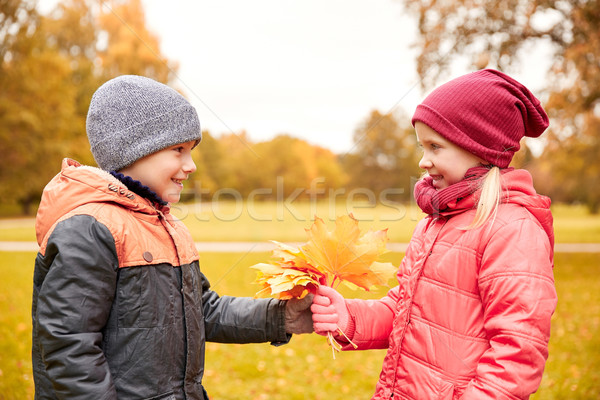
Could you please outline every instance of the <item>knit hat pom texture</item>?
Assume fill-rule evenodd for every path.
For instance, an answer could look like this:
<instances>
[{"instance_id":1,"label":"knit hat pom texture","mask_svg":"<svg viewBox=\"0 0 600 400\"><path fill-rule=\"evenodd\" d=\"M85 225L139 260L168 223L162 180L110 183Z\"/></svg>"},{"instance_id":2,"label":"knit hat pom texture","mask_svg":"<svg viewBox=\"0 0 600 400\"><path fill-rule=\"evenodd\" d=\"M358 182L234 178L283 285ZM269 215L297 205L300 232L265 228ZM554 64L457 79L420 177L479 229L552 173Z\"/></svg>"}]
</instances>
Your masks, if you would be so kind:
<instances>
[{"instance_id":1,"label":"knit hat pom texture","mask_svg":"<svg viewBox=\"0 0 600 400\"><path fill-rule=\"evenodd\" d=\"M525 86L502 72L491 69L485 69L459 77L440 86L430 93L417 108L412 119L413 127L416 121L421 121L448 140L488 162L501 168L508 167L514 154L520 147L519 141L524 137L539 137L549 125L549 119L539 101Z\"/></svg>"},{"instance_id":2,"label":"knit hat pom texture","mask_svg":"<svg viewBox=\"0 0 600 400\"><path fill-rule=\"evenodd\" d=\"M105 82L93 95L87 116L86 129L92 153L99 167L107 171L118 171L132 164L139 159L173 145L201 139L200 123L195 108L180 94L168 86L148 78L134 75L124 75Z\"/></svg>"}]
</instances>

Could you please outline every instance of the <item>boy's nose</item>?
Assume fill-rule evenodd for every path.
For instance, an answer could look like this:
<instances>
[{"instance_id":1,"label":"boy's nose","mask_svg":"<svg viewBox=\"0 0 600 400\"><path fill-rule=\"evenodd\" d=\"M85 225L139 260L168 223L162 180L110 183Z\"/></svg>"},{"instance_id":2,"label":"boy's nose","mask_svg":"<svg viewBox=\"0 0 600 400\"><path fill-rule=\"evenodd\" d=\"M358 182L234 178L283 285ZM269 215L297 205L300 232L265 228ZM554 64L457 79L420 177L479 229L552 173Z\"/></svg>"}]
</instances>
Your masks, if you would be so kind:
<instances>
[{"instance_id":1,"label":"boy's nose","mask_svg":"<svg viewBox=\"0 0 600 400\"><path fill-rule=\"evenodd\" d=\"M189 174L193 173L195 172L197 168L190 154L186 159L186 160L183 166L183 170Z\"/></svg>"}]
</instances>

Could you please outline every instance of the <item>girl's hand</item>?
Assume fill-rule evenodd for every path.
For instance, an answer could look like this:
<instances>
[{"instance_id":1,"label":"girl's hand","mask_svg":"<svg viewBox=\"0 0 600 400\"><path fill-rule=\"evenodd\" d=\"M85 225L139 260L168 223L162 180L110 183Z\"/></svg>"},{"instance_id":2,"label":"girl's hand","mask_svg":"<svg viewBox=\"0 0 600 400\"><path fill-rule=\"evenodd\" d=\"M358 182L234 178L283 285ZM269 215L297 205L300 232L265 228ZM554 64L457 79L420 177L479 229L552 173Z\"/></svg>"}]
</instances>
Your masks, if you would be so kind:
<instances>
[{"instance_id":1,"label":"girl's hand","mask_svg":"<svg viewBox=\"0 0 600 400\"><path fill-rule=\"evenodd\" d=\"M333 289L322 285L317 288L311 308L314 331L320 335L326 336L330 332L334 334L339 330L345 332L349 324L350 316L343 296Z\"/></svg>"}]
</instances>

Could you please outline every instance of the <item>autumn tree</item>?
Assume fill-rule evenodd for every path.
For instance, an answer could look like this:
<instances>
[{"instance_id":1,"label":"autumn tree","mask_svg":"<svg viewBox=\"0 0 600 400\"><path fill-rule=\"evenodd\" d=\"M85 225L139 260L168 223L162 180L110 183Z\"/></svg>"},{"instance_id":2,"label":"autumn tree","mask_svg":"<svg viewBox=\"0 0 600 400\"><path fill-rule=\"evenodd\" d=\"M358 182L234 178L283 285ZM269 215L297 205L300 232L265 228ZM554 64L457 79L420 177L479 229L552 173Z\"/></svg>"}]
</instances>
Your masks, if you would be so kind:
<instances>
[{"instance_id":1,"label":"autumn tree","mask_svg":"<svg viewBox=\"0 0 600 400\"><path fill-rule=\"evenodd\" d=\"M139 0L99 3L92 0L63 0L47 15L39 15L35 8L35 1L0 1L0 121L0 198L2 203L20 203L25 213L29 213L33 204L38 200L44 186L60 168L60 159L70 157L94 165L85 133L85 121L92 94L103 81L123 73L145 75L166 83L176 69L176 65L161 55L157 37L146 28L143 9Z\"/></svg>"},{"instance_id":2,"label":"autumn tree","mask_svg":"<svg viewBox=\"0 0 600 400\"><path fill-rule=\"evenodd\" d=\"M178 63L168 59L161 53L159 39L157 35L149 30L146 23L145 14L141 0L114 0L102 2L101 11L99 17L99 27L105 41L98 55L101 61L102 71L106 79L125 74L134 74L148 77L163 83L170 83L174 78L178 68Z\"/></svg>"},{"instance_id":3,"label":"autumn tree","mask_svg":"<svg viewBox=\"0 0 600 400\"><path fill-rule=\"evenodd\" d=\"M596 0L576 0L572 1L552 0L458 0L454 1L402 0L407 9L418 18L419 35L414 45L420 52L417 59L417 67L423 88L430 88L447 75L451 65L458 59L466 60L475 68L493 67L510 72L516 69L524 62L537 64L536 60L527 57L527 52L535 46L547 46L552 54L552 62L548 71L540 71L540 75L546 73L548 100L545 105L551 120L551 127L546 137L548 144L536 169L554 181L548 192L557 199L585 201L593 212L600 208L600 186L596 184L600 165L600 148L598 126L600 115L600 57L598 53L600 46L600 2ZM586 168L575 168L580 163Z\"/></svg>"},{"instance_id":4,"label":"autumn tree","mask_svg":"<svg viewBox=\"0 0 600 400\"><path fill-rule=\"evenodd\" d=\"M223 145L218 139L211 135L209 131L205 130L202 133L202 140L192 154L197 169L191 179L190 185L190 189L194 190L196 196L209 196L223 186L227 178L228 170L227 152Z\"/></svg>"},{"instance_id":5,"label":"autumn tree","mask_svg":"<svg viewBox=\"0 0 600 400\"><path fill-rule=\"evenodd\" d=\"M287 197L296 193L301 197L311 196L315 197L324 197L331 189L340 187L346 182L346 176L339 164L335 155L330 151L318 146L312 145L304 140L287 135L281 134L269 141L256 144L253 149L257 156L252 161L258 171L259 187L272 189L272 194Z\"/></svg>"},{"instance_id":6,"label":"autumn tree","mask_svg":"<svg viewBox=\"0 0 600 400\"><path fill-rule=\"evenodd\" d=\"M351 177L350 185L356 188L368 188L378 194L385 190L394 190L396 200L410 200L412 182L419 177L421 172L418 167L418 152L414 130L406 118L402 118L406 125L401 125L400 118L392 113L383 114L374 109L370 114L357 128L353 135L354 146L352 152L342 157L342 163L349 173Z\"/></svg>"},{"instance_id":7,"label":"autumn tree","mask_svg":"<svg viewBox=\"0 0 600 400\"><path fill-rule=\"evenodd\" d=\"M41 30L46 38L46 44L69 62L70 70L69 84L74 91L74 99L65 99L65 103L73 103L75 109L68 126L69 130L68 136L70 144L67 155L85 164L94 164L85 133L85 122L90 101L94 92L102 82L102 78L98 76L95 65L97 59L96 48L98 37L98 26L95 9L92 2L88 0L65 0L57 5L48 15L42 17Z\"/></svg>"},{"instance_id":8,"label":"autumn tree","mask_svg":"<svg viewBox=\"0 0 600 400\"><path fill-rule=\"evenodd\" d=\"M18 6L12 2L2 2L2 17L0 31L5 38L0 46L0 86L2 90L0 94L0 195L3 203L20 203L26 213L30 212L30 208L41 193L42 188L57 170L62 156L69 147L70 121L75 114L74 101L75 91L70 83L70 67L69 59L58 53L47 43L46 37L40 27L42 21L29 2L22 2Z\"/></svg>"},{"instance_id":9,"label":"autumn tree","mask_svg":"<svg viewBox=\"0 0 600 400\"><path fill-rule=\"evenodd\" d=\"M347 177L336 156L329 150L311 144L301 139L286 135L279 135L270 140L255 143L250 140L245 131L235 134L226 134L216 139L207 132L203 132L203 138L194 156L197 168L192 187L206 197L210 197L220 190L232 190L244 198L252 194L259 200L291 196L302 198L313 196L313 198L326 196L330 189L342 187L346 182Z\"/></svg>"}]
</instances>

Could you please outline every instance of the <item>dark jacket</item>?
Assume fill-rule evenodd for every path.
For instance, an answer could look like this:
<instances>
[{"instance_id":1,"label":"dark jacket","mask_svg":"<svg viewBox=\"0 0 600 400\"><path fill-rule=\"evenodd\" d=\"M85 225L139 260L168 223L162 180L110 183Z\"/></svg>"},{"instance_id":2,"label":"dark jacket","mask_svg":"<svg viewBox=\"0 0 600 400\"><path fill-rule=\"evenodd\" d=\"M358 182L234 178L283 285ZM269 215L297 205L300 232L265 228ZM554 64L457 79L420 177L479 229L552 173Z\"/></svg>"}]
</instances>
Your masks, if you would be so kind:
<instances>
[{"instance_id":1,"label":"dark jacket","mask_svg":"<svg viewBox=\"0 0 600 400\"><path fill-rule=\"evenodd\" d=\"M96 168L82 166L71 160L65 160L61 171L45 188L36 221L36 233L40 249L35 262L32 315L33 323L33 369L37 399L207 399L202 383L204 367L205 341L232 343L271 342L283 343L290 339L284 328L284 302L271 299L259 300L216 295L199 268L198 255L188 230L163 207L133 193L116 178Z\"/></svg>"}]
</instances>

